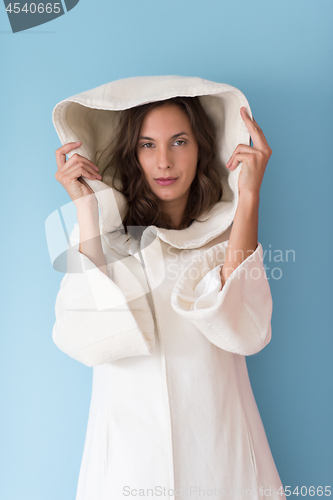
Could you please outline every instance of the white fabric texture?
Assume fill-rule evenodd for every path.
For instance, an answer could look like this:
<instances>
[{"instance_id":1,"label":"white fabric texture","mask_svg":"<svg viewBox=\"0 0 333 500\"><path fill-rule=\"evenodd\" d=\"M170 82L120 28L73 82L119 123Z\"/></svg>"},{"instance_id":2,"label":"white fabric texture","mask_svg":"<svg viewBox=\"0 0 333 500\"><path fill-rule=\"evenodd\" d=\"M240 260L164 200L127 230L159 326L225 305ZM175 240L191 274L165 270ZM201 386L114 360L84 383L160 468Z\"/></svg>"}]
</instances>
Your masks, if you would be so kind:
<instances>
[{"instance_id":1,"label":"white fabric texture","mask_svg":"<svg viewBox=\"0 0 333 500\"><path fill-rule=\"evenodd\" d=\"M274 500L285 499L280 480L250 384L245 356L259 353L271 339L272 296L263 263L263 250L260 243L230 276L221 291L219 272L224 262L231 226L238 203L238 180L241 164L231 173L224 167L238 143L250 144L250 136L240 116L240 107L244 106L252 117L246 97L235 87L194 77L168 76L150 76L118 80L61 101L53 110L53 122L62 143L80 140L82 145L76 152L95 162L96 151L106 146L117 129L119 112L133 106L177 96L198 96L206 112L211 116L216 128L220 174L223 196L210 212L184 230L168 230L150 226L144 230L139 244L127 243L120 226L127 205L123 196L111 186L112 168L103 172L101 181L84 179L97 196L100 212L100 232L108 273L108 277L87 257L79 252L79 224L72 229L67 254L68 270L61 282L55 305L54 343L65 354L93 369L93 388L83 455L75 500L120 500L127 496L160 497L170 500L244 498L246 490L251 490L251 499L262 499L264 490Z\"/></svg>"},{"instance_id":2,"label":"white fabric texture","mask_svg":"<svg viewBox=\"0 0 333 500\"><path fill-rule=\"evenodd\" d=\"M84 273L67 273L63 279L56 300L55 309L57 320L53 329L53 340L58 347L67 354L90 367L99 364L109 362L126 356L151 354L154 348L154 325L152 316L143 287L135 278L121 261L116 262L117 267L122 267L122 280L129 285L129 289L121 291L88 257L76 250L76 257L81 260ZM79 227L77 223L70 238L74 246L79 243ZM134 299L135 291L138 298Z\"/></svg>"},{"instance_id":3,"label":"white fabric texture","mask_svg":"<svg viewBox=\"0 0 333 500\"><path fill-rule=\"evenodd\" d=\"M207 273L203 279L195 286L194 293L194 301L191 300L190 311L195 310L209 308L215 304L218 296L219 291L221 291L221 276L220 274L221 268L220 264Z\"/></svg>"},{"instance_id":4,"label":"white fabric texture","mask_svg":"<svg viewBox=\"0 0 333 500\"><path fill-rule=\"evenodd\" d=\"M200 329L207 338L217 346L232 352L245 355L250 355L260 351L271 339L271 327L272 299L263 263L263 251L260 242L254 253L247 258L232 272L221 291L220 264L209 270L201 280L191 278L191 271L198 275L198 269L207 269L211 261L215 262L220 252L225 253L227 245L223 243L202 254L202 259L193 261L175 285L171 299L173 308Z\"/></svg>"}]
</instances>

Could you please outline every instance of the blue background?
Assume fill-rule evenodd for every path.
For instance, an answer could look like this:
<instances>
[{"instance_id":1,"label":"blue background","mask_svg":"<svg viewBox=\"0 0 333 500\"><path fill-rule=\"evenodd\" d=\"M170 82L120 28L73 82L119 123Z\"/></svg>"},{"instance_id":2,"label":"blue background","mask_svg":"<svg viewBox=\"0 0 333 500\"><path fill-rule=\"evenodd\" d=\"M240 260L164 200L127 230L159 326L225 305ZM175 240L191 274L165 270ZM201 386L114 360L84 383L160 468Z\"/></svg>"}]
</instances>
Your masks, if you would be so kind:
<instances>
[{"instance_id":1,"label":"blue background","mask_svg":"<svg viewBox=\"0 0 333 500\"><path fill-rule=\"evenodd\" d=\"M55 210L71 200L54 176L57 169L54 152L61 145L51 120L53 108L60 100L116 79L142 75L175 74L193 76L230 84L240 89L248 99L255 119L264 132L273 152L267 168L261 192L259 239L265 249L295 250L296 262L277 263L284 273L280 280L269 279L274 303L272 341L263 351L247 359L252 386L283 486L332 486L333 455L332 352L332 164L333 4L331 0L190 0L141 0L103 1L81 0L74 9L54 21L25 32L11 34L5 9L0 7L1 93L1 213L2 233L1 256L1 407L1 468L0 497L4 500L45 500L74 499L83 449L91 392L92 370L62 353L53 343L51 335L54 322L54 303L62 275L53 270L47 250L44 226L46 218ZM268 267L277 265L265 258Z\"/></svg>"}]
</instances>

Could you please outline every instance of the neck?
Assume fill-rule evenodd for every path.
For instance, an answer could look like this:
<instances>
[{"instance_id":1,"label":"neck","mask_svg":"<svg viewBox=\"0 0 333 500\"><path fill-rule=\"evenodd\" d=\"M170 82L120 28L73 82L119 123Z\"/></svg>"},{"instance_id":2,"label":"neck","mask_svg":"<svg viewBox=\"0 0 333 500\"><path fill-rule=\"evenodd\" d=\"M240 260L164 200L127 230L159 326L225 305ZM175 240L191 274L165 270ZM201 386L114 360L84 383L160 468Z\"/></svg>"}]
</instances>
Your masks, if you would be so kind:
<instances>
[{"instance_id":1,"label":"neck","mask_svg":"<svg viewBox=\"0 0 333 500\"><path fill-rule=\"evenodd\" d=\"M178 229L182 221L186 206L188 195L186 197L180 199L168 201L161 200L160 205L161 211L168 215L171 220L172 229Z\"/></svg>"}]
</instances>

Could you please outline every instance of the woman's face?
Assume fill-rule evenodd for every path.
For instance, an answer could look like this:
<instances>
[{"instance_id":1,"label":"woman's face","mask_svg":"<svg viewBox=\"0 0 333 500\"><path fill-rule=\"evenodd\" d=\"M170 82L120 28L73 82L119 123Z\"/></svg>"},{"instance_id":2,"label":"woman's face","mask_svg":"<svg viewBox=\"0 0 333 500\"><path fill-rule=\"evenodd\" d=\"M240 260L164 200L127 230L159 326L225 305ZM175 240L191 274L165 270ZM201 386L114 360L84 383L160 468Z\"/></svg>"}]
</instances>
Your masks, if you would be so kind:
<instances>
[{"instance_id":1,"label":"woman's face","mask_svg":"<svg viewBox=\"0 0 333 500\"><path fill-rule=\"evenodd\" d=\"M150 187L160 200L164 202L177 200L186 204L191 184L195 177L198 160L198 145L192 130L188 116L179 106L172 104L166 104L150 110L145 116L141 126L137 147L137 157ZM162 180L170 177L173 181Z\"/></svg>"}]
</instances>

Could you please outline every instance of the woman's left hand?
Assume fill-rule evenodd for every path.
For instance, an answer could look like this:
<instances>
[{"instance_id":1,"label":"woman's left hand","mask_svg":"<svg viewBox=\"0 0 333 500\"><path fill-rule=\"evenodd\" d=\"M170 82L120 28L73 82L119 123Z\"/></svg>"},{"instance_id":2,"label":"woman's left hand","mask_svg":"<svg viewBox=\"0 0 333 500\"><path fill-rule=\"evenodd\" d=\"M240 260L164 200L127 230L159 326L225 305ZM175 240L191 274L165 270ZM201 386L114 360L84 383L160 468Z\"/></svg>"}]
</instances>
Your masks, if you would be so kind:
<instances>
[{"instance_id":1,"label":"woman's left hand","mask_svg":"<svg viewBox=\"0 0 333 500\"><path fill-rule=\"evenodd\" d=\"M238 166L239 162L242 162L242 166L238 182L239 193L248 192L258 196L266 167L272 152L262 131L254 119L252 121L243 106L240 111L243 119L252 139L253 147L243 144L238 144L226 166L229 170L233 170Z\"/></svg>"}]
</instances>

